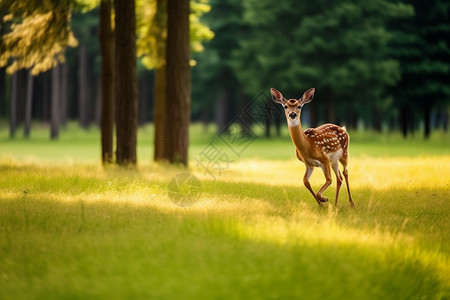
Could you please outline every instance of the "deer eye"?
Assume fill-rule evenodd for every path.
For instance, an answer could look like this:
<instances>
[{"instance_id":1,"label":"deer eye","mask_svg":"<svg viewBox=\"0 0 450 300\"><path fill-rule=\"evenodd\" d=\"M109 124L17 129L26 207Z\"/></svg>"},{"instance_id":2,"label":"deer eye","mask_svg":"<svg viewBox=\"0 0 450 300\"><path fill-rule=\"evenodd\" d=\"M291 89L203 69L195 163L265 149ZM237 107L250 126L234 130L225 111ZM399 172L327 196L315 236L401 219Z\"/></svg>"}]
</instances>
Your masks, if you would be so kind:
<instances>
[{"instance_id":1,"label":"deer eye","mask_svg":"<svg viewBox=\"0 0 450 300\"><path fill-rule=\"evenodd\" d=\"M299 111L302 107L303 106L298 106Z\"/></svg>"},{"instance_id":2,"label":"deer eye","mask_svg":"<svg viewBox=\"0 0 450 300\"><path fill-rule=\"evenodd\" d=\"M286 105L284 105L284 109L287 109L289 107Z\"/></svg>"}]
</instances>

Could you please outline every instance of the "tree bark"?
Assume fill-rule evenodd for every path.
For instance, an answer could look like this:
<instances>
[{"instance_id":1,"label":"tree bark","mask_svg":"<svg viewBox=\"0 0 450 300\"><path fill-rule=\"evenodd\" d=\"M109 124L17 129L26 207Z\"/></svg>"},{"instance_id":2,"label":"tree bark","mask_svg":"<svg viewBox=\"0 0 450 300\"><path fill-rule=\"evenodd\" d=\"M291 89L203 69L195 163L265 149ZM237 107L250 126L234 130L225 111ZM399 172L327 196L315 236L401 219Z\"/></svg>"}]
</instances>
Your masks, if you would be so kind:
<instances>
[{"instance_id":1,"label":"tree bark","mask_svg":"<svg viewBox=\"0 0 450 300\"><path fill-rule=\"evenodd\" d=\"M154 161L163 161L169 159L166 149L166 142L168 126L166 122L166 61L165 63L166 55L166 45L167 41L164 33L167 31L167 0L157 0L157 9L155 19L156 25L158 29L157 34L155 37L157 41L157 47L156 47L158 59L162 60L161 65L155 69L154 100Z\"/></svg>"},{"instance_id":2,"label":"tree bark","mask_svg":"<svg viewBox=\"0 0 450 300\"><path fill-rule=\"evenodd\" d=\"M115 13L116 11L115 24L116 33L115 40L116 51L115 62L116 77L115 84L116 106L116 131L117 141L116 160L117 164L124 166L131 165L136 165L137 161L136 147L137 141L137 108L138 104L137 89L136 57L135 12L135 0L115 0Z\"/></svg>"},{"instance_id":3,"label":"tree bark","mask_svg":"<svg viewBox=\"0 0 450 300\"><path fill-rule=\"evenodd\" d=\"M17 127L17 114L18 92L18 77L19 75L17 71L12 75L11 85L12 84L11 90L10 107L10 138L14 138Z\"/></svg>"},{"instance_id":4,"label":"tree bark","mask_svg":"<svg viewBox=\"0 0 450 300\"><path fill-rule=\"evenodd\" d=\"M42 121L47 122L50 120L50 110L51 86L51 71L47 71L42 74L42 83L43 81L42 88Z\"/></svg>"},{"instance_id":5,"label":"tree bark","mask_svg":"<svg viewBox=\"0 0 450 300\"><path fill-rule=\"evenodd\" d=\"M59 137L59 120L60 108L59 104L60 96L60 76L59 72L60 68L58 64L51 70L52 78L52 85L51 100L51 104L50 137L53 141Z\"/></svg>"},{"instance_id":6,"label":"tree bark","mask_svg":"<svg viewBox=\"0 0 450 300\"><path fill-rule=\"evenodd\" d=\"M88 73L88 59L87 46L82 43L79 47L79 104L78 109L79 107L79 122L81 127L87 128L89 124L89 116L88 109L89 99L88 80L89 82Z\"/></svg>"},{"instance_id":7,"label":"tree bark","mask_svg":"<svg viewBox=\"0 0 450 300\"><path fill-rule=\"evenodd\" d=\"M113 162L113 140L114 118L114 98L113 94L114 78L114 34L111 27L111 11L112 9L111 0L102 0L100 7L100 43L102 60L101 63L101 112L100 121L102 156L102 160L103 164L109 164Z\"/></svg>"},{"instance_id":8,"label":"tree bark","mask_svg":"<svg viewBox=\"0 0 450 300\"><path fill-rule=\"evenodd\" d=\"M168 139L167 150L170 163L180 163L187 166L188 162L188 150L190 114L190 67L189 63L190 57L190 48L189 23L190 5L189 0L180 0L178 1L168 1L168 19L167 52L166 60L167 68L167 80L166 93L167 103L166 115L168 127L167 137Z\"/></svg>"},{"instance_id":9,"label":"tree bark","mask_svg":"<svg viewBox=\"0 0 450 300\"><path fill-rule=\"evenodd\" d=\"M27 70L27 92L26 97L25 112L24 137L29 138L30 133L31 129L32 111L32 107L33 87L33 81L34 77L31 73L31 69Z\"/></svg>"},{"instance_id":10,"label":"tree bark","mask_svg":"<svg viewBox=\"0 0 450 300\"><path fill-rule=\"evenodd\" d=\"M61 65L61 75L60 90L61 94L60 101L60 125L61 125L65 126L67 122L67 114L68 92L68 85L69 67L67 62L66 62L62 64Z\"/></svg>"}]
</instances>

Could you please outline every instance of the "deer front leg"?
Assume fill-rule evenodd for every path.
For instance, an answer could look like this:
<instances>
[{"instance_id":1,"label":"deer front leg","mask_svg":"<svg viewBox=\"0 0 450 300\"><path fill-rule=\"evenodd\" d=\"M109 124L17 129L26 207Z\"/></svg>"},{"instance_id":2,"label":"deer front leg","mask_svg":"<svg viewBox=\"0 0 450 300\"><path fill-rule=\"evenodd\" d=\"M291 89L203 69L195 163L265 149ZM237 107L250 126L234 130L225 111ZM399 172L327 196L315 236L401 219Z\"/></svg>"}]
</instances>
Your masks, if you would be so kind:
<instances>
[{"instance_id":1,"label":"deer front leg","mask_svg":"<svg viewBox=\"0 0 450 300\"><path fill-rule=\"evenodd\" d=\"M306 167L306 171L303 180L305 186L311 193L314 197L317 202L320 206L322 205L321 201L316 197L316 193L313 190L309 182L309 179L313 171L313 167L311 167L305 164Z\"/></svg>"},{"instance_id":2,"label":"deer front leg","mask_svg":"<svg viewBox=\"0 0 450 300\"><path fill-rule=\"evenodd\" d=\"M338 201L339 193L342 183L342 181L343 179L339 169L338 163L339 162L335 161L331 163L332 168L336 175L336 183L337 181L335 200L335 208L337 205Z\"/></svg>"},{"instance_id":3,"label":"deer front leg","mask_svg":"<svg viewBox=\"0 0 450 300\"><path fill-rule=\"evenodd\" d=\"M323 196L322 197L323 192L331 185L332 181L331 176L330 163L329 162L325 163L322 163L322 167L326 180L326 181L322 187L318 191L316 196L319 201L323 202L327 202L328 200L329 199Z\"/></svg>"}]
</instances>

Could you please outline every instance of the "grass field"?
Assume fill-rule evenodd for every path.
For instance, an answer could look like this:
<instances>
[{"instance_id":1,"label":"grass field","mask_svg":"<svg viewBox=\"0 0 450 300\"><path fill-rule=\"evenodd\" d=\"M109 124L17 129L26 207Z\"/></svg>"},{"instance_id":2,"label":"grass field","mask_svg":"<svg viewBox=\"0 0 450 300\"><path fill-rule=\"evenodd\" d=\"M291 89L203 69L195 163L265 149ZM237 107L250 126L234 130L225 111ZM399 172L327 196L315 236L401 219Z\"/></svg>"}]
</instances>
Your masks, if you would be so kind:
<instances>
[{"instance_id":1,"label":"grass field","mask_svg":"<svg viewBox=\"0 0 450 300\"><path fill-rule=\"evenodd\" d=\"M294 159L294 149L287 135L271 140L257 137L237 156L209 131L194 125L191 136L191 167L187 170L151 162L151 126L139 131L139 167L135 170L125 170L115 167L102 168L99 162L99 134L93 129L85 133L71 125L56 142L48 142L48 128L34 130L31 139L8 140L6 129L0 129L0 299L343 299L450 299L450 136L437 132L425 143L419 137L403 140L399 136L351 132L350 185L357 208L350 209L346 192L342 189L338 207L319 208L302 183L304 166ZM201 194L191 207L176 206L169 198L167 189L169 181L182 172L194 174L201 182ZM212 143L229 159L221 170L210 174L196 162ZM323 182L322 172L316 169L310 181L316 190ZM333 199L334 182L325 195Z\"/></svg>"}]
</instances>

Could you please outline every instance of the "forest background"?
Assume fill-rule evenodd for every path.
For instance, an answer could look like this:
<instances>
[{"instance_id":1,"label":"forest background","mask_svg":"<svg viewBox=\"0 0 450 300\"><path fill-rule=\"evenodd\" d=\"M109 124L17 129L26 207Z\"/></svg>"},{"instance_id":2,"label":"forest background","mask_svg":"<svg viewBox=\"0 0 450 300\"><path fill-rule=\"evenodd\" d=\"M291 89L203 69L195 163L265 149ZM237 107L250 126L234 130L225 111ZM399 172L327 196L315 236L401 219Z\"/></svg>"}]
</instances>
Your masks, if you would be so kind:
<instances>
[{"instance_id":1,"label":"forest background","mask_svg":"<svg viewBox=\"0 0 450 300\"><path fill-rule=\"evenodd\" d=\"M404 137L419 132L427 139L433 130L448 130L450 95L449 77L450 65L449 32L449 3L445 1L398 1L380 0L331 1L321 0L312 2L288 0L281 2L266 0L190 1L188 42L191 48L187 50L190 69L184 76L189 86L182 97L189 100L187 108L180 109L179 102L170 101L169 92L181 90L170 81L167 86L157 78L169 78L164 75L167 55L170 6L164 1L133 1L135 25L124 29L125 37L134 32L134 50L127 46L136 61L134 81L136 104L130 121L138 124L155 123L169 111L187 110L189 120L206 124L215 123L219 132L226 130L230 122L261 93L267 97L269 88L275 87L289 98L298 98L307 88L316 87L316 102L304 109L303 120L309 127L328 122L345 125L350 129L372 129L379 132L401 131ZM102 91L102 63L105 55L114 56L114 51L120 43L118 25L114 21L114 4L110 1L70 0L39 3L32 1L5 1L0 5L1 23L0 118L9 121L10 137L15 138L19 126L23 124L24 136L30 136L32 123L51 123L51 138L58 139L59 131L70 120L77 120L82 128L100 125L105 112L110 116L110 122L120 122L111 108L106 112L101 99L117 97L119 91ZM282 117L268 115L263 121L267 138L279 134ZM168 126L155 126L155 159L172 159L163 156L168 150L158 146L157 130ZM102 18L110 21L110 39L102 49L102 23ZM116 68L116 83L130 77ZM188 119L174 128L188 128ZM111 151L102 160L112 161ZM133 106L131 101L125 103L125 108ZM187 141L182 141L180 147L187 147ZM175 105L170 109L160 104ZM158 135L164 137L167 131Z\"/></svg>"}]
</instances>

